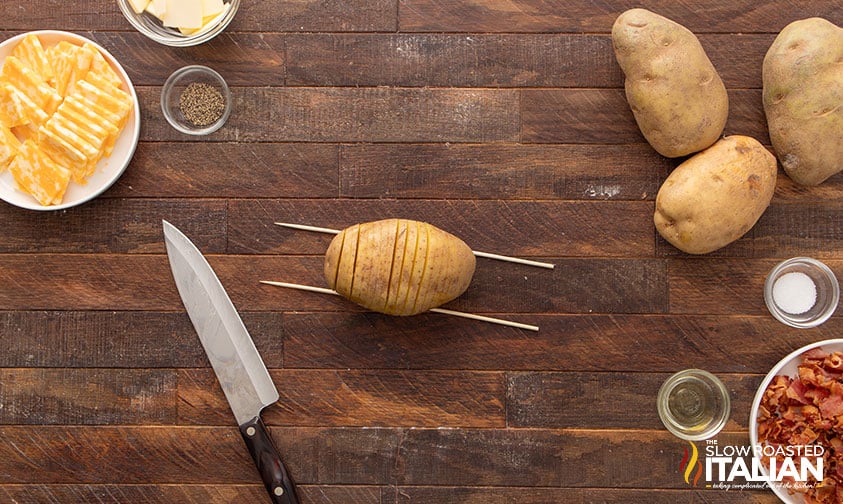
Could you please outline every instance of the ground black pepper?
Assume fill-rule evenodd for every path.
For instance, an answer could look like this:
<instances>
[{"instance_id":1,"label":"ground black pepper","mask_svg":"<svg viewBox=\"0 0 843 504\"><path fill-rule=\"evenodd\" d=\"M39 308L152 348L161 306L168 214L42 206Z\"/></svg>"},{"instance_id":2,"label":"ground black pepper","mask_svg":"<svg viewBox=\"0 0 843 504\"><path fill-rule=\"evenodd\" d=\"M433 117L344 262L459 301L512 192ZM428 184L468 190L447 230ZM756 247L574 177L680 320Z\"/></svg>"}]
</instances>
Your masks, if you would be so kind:
<instances>
[{"instance_id":1,"label":"ground black pepper","mask_svg":"<svg viewBox=\"0 0 843 504\"><path fill-rule=\"evenodd\" d=\"M223 114L225 107L225 98L216 87L205 83L194 82L188 85L181 94L179 98L179 107L181 112L187 120L196 126L208 126L218 120Z\"/></svg>"}]
</instances>

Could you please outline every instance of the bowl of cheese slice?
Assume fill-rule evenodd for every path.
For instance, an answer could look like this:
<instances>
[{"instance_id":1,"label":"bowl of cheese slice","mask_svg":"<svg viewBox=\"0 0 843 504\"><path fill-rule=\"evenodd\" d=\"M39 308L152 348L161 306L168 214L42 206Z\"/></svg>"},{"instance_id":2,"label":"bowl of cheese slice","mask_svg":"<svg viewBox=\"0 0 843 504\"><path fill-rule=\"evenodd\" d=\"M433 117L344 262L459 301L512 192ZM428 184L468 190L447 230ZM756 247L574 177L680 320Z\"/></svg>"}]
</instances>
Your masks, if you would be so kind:
<instances>
[{"instance_id":1,"label":"bowl of cheese slice","mask_svg":"<svg viewBox=\"0 0 843 504\"><path fill-rule=\"evenodd\" d=\"M198 45L212 39L224 30L235 16L240 4L240 0L118 0L118 4L123 14L132 26L149 38L164 45L183 47Z\"/></svg>"},{"instance_id":2,"label":"bowl of cheese slice","mask_svg":"<svg viewBox=\"0 0 843 504\"><path fill-rule=\"evenodd\" d=\"M108 189L123 173L133 157L139 139L140 119L138 100L129 77L114 57L103 48L89 39L69 32L44 30L17 35L0 43L0 186L0 199L19 207L35 210L60 210L87 202Z\"/></svg>"}]
</instances>

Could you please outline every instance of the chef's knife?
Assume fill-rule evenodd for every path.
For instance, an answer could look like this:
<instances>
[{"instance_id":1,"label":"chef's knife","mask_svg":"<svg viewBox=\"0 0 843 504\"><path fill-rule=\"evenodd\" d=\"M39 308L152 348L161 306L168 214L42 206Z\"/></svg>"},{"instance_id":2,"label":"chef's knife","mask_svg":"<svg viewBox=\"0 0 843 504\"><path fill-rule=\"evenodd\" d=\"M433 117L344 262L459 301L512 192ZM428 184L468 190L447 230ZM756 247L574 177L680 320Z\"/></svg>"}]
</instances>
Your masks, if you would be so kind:
<instances>
[{"instance_id":1,"label":"chef's knife","mask_svg":"<svg viewBox=\"0 0 843 504\"><path fill-rule=\"evenodd\" d=\"M242 436L274 504L298 504L294 486L261 418L261 411L278 400L279 394L250 336L230 299L216 275L202 254L188 238L169 222L163 221L166 248L175 282L188 314L197 332L237 421Z\"/></svg>"}]
</instances>

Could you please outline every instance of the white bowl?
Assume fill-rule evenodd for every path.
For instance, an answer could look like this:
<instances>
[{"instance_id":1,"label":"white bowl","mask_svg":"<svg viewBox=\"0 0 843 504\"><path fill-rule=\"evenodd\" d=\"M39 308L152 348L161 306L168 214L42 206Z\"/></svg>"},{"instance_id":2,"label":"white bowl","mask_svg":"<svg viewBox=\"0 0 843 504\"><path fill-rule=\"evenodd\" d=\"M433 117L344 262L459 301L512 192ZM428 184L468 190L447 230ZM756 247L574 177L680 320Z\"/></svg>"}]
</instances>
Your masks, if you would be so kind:
<instances>
[{"instance_id":1,"label":"white bowl","mask_svg":"<svg viewBox=\"0 0 843 504\"><path fill-rule=\"evenodd\" d=\"M843 339L831 339L810 344L794 351L785 357L774 366L766 376L759 387L752 402L749 424L750 441L755 451L759 450L761 445L758 441L758 430L757 423L760 404L764 393L775 376L782 375L793 377L797 376L799 363L801 365L801 356L808 351L820 347L827 352L843 351ZM781 501L787 504L806 504L802 494L798 493L790 494L787 490L771 483L771 488ZM766 471L761 463L763 473L767 475Z\"/></svg>"},{"instance_id":2,"label":"white bowl","mask_svg":"<svg viewBox=\"0 0 843 504\"><path fill-rule=\"evenodd\" d=\"M76 44L91 43L98 49L117 72L124 84L124 90L132 96L133 108L126 124L119 136L110 156L101 158L93 175L89 177L86 185L80 185L71 181L61 203L57 205L43 206L28 194L18 189L11 174L6 170L0 174L0 199L19 207L32 210L45 211L62 210L85 203L100 195L112 185L123 173L132 159L139 139L140 129L140 107L134 87L124 69L112 55L98 44L82 36L67 32L51 30L41 30L18 35L0 43L0 65L22 39L30 33L37 35L45 46L51 46L63 40Z\"/></svg>"}]
</instances>

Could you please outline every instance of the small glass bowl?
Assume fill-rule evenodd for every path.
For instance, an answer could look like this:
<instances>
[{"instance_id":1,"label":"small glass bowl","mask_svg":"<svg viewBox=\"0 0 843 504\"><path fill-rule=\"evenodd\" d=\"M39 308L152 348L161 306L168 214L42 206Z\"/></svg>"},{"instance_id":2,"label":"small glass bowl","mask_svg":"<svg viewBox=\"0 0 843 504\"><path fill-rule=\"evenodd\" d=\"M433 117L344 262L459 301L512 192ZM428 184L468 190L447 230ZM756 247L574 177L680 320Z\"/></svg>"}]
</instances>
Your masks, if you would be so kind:
<instances>
[{"instance_id":1,"label":"small glass bowl","mask_svg":"<svg viewBox=\"0 0 843 504\"><path fill-rule=\"evenodd\" d=\"M657 407L660 419L666 428L678 438L693 441L708 439L716 435L727 423L731 410L730 395L724 384L714 375L706 371L698 369L686 369L669 377L660 388L657 399Z\"/></svg>"},{"instance_id":2,"label":"small glass bowl","mask_svg":"<svg viewBox=\"0 0 843 504\"><path fill-rule=\"evenodd\" d=\"M769 310L776 319L787 325L798 328L809 328L818 326L830 318L836 309L839 302L840 292L838 281L833 272L823 263L814 259L805 257L796 257L784 261L773 268L767 277L764 289L764 299ZM789 273L803 273L815 284L816 298L811 308L801 313L790 313L777 304L774 289L777 281Z\"/></svg>"},{"instance_id":3,"label":"small glass bowl","mask_svg":"<svg viewBox=\"0 0 843 504\"><path fill-rule=\"evenodd\" d=\"M118 0L119 7L124 16L134 28L152 40L165 45L176 47L183 47L194 46L209 41L223 31L235 16L240 4L240 0L224 0L229 6L227 11L214 20L212 25L204 27L201 31L191 35L185 35L175 28L164 27L159 19L146 12L136 13L130 4L128 0Z\"/></svg>"},{"instance_id":4,"label":"small glass bowl","mask_svg":"<svg viewBox=\"0 0 843 504\"><path fill-rule=\"evenodd\" d=\"M220 74L208 67L199 65L190 65L179 69L169 76L162 89L161 100L161 106L163 113L169 124L182 133L193 135L204 135L214 132L224 125L231 112L231 94L226 82ZM224 100L224 109L219 119L208 125L197 126L186 118L180 108L180 98L185 89L192 83L202 83L210 85L219 91Z\"/></svg>"}]
</instances>

